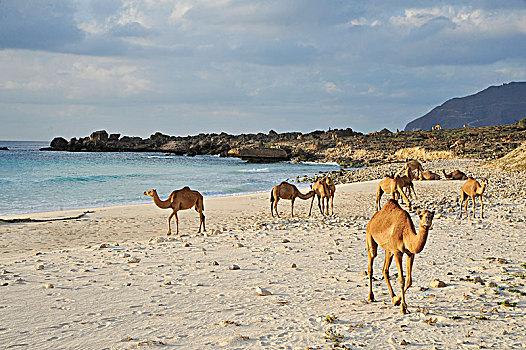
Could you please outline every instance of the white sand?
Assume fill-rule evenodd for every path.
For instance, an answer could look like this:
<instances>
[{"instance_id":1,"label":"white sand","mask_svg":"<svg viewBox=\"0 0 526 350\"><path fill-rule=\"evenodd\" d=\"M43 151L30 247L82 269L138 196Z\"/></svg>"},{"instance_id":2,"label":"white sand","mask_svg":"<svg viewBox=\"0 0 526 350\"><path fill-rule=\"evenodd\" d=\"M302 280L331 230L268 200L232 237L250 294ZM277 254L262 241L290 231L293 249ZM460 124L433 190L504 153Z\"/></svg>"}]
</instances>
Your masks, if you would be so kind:
<instances>
[{"instance_id":1,"label":"white sand","mask_svg":"<svg viewBox=\"0 0 526 350\"><path fill-rule=\"evenodd\" d=\"M296 200L296 218L290 219L290 201L279 201L281 219L270 217L269 194L205 199L207 235L197 235L198 215L194 210L179 212L181 235L169 239L166 235L169 211L156 208L153 204L99 209L80 220L0 225L0 348L56 349L60 348L115 349L154 348L207 349L282 349L330 348L336 342L325 338L328 327L343 336L342 347L372 349L395 348L427 349L526 348L526 296L525 280L519 277L526 275L525 212L524 199L497 202L492 196L491 181L486 202L486 219L457 220L458 208L450 199L457 198L462 182L433 181L414 183L421 207L455 205L455 212L436 217L425 248L415 259L413 285L406 294L410 314L403 315L391 304L386 285L382 278L383 250L375 261L374 290L378 302L367 304L368 278L361 273L367 269L365 228L374 211L374 198L377 181L339 186L335 197L335 216L326 219L316 210L311 218L306 215L310 201ZM33 218L74 215L83 211L16 216ZM390 269L395 293L399 291L394 261ZM445 282L446 288L431 288L429 284L435 277ZM257 286L270 291L272 296L256 295ZM336 315L334 324L326 322L325 317ZM506 300L516 307L498 304ZM479 277L485 285L473 282ZM235 264L240 270L228 269ZM141 262L129 263L135 257Z\"/></svg>"}]
</instances>

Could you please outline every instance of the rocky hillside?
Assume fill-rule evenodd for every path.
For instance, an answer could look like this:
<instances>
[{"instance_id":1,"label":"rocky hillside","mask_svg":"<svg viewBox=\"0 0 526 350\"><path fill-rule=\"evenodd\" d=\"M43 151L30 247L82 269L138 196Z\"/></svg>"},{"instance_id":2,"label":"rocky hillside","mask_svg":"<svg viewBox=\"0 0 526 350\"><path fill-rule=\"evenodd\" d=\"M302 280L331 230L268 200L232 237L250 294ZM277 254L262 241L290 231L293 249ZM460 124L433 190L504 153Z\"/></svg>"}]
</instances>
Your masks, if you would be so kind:
<instances>
[{"instance_id":1,"label":"rocky hillside","mask_svg":"<svg viewBox=\"0 0 526 350\"><path fill-rule=\"evenodd\" d=\"M510 124L515 123L526 116L526 82L513 82L500 86L492 86L476 94L460 98L454 98L435 108L425 115L407 124L404 130L429 130L434 126L439 125L445 129L450 129L461 128L465 125L469 127L500 125Z\"/></svg>"}]
</instances>

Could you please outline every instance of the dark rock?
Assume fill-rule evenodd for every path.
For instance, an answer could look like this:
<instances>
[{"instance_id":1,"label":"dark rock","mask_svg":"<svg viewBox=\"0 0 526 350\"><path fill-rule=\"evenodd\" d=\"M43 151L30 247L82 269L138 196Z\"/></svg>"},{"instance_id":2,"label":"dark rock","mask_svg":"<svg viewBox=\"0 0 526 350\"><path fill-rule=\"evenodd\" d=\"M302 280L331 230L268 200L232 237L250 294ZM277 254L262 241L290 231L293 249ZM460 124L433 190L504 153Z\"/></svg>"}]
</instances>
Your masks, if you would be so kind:
<instances>
[{"instance_id":1,"label":"dark rock","mask_svg":"<svg viewBox=\"0 0 526 350\"><path fill-rule=\"evenodd\" d=\"M9 150L8 147L0 147L0 150L7 150L5 151Z\"/></svg>"},{"instance_id":2,"label":"dark rock","mask_svg":"<svg viewBox=\"0 0 526 350\"><path fill-rule=\"evenodd\" d=\"M93 141L107 141L108 139L108 133L104 130L99 130L101 131L96 131L91 134L90 136L90 140Z\"/></svg>"},{"instance_id":3,"label":"dark rock","mask_svg":"<svg viewBox=\"0 0 526 350\"><path fill-rule=\"evenodd\" d=\"M55 150L63 150L67 148L68 142L65 138L61 137L57 137L53 139L50 144L50 147Z\"/></svg>"},{"instance_id":4,"label":"dark rock","mask_svg":"<svg viewBox=\"0 0 526 350\"><path fill-rule=\"evenodd\" d=\"M110 134L109 136L109 140L112 141L118 141L120 137L120 134Z\"/></svg>"},{"instance_id":5,"label":"dark rock","mask_svg":"<svg viewBox=\"0 0 526 350\"><path fill-rule=\"evenodd\" d=\"M266 163L282 161L286 160L290 160L290 157L285 150L276 148L245 148L240 150L239 151L239 156L240 158L249 162L260 163Z\"/></svg>"}]
</instances>

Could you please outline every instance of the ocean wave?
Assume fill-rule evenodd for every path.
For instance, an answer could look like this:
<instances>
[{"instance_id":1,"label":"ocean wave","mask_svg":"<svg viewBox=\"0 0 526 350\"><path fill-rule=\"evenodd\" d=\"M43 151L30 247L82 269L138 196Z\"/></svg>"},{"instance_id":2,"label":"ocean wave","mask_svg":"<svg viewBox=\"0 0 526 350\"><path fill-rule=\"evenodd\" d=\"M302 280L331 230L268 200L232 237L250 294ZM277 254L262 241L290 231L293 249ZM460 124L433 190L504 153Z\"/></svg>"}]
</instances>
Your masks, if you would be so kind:
<instances>
[{"instance_id":1,"label":"ocean wave","mask_svg":"<svg viewBox=\"0 0 526 350\"><path fill-rule=\"evenodd\" d=\"M262 168L256 169L258 168L253 168L251 169L246 169L236 170L236 172L245 173L265 173L269 172L269 168Z\"/></svg>"}]
</instances>

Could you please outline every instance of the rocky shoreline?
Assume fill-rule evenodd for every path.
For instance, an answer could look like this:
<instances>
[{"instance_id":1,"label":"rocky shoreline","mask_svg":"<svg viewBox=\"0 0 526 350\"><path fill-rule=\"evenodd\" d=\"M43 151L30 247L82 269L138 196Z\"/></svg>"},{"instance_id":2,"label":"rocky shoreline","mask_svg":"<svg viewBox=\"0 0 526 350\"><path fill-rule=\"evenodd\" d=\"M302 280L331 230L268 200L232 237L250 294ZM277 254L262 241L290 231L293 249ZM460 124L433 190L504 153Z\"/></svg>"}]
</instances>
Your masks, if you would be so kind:
<instances>
[{"instance_id":1,"label":"rocky shoreline","mask_svg":"<svg viewBox=\"0 0 526 350\"><path fill-rule=\"evenodd\" d=\"M515 124L499 126L436 130L401 131L393 132L386 129L366 134L348 129L319 130L304 134L300 132L278 133L272 130L266 133L232 135L225 133L200 134L193 136L170 136L158 132L145 139L138 137L122 136L118 134L108 134L105 130L95 131L89 137L73 138L68 141L61 137L54 138L48 147L41 149L51 151L92 152L160 152L168 154L192 156L199 155L219 155L223 157L236 157L257 162L271 162L284 160L326 162L336 162L343 167L365 167L402 161L410 157L422 160L448 159L453 158L492 159L499 158L519 146L526 138L526 118ZM454 146L458 140L462 146Z\"/></svg>"}]
</instances>

